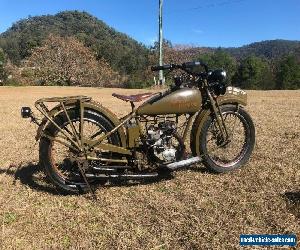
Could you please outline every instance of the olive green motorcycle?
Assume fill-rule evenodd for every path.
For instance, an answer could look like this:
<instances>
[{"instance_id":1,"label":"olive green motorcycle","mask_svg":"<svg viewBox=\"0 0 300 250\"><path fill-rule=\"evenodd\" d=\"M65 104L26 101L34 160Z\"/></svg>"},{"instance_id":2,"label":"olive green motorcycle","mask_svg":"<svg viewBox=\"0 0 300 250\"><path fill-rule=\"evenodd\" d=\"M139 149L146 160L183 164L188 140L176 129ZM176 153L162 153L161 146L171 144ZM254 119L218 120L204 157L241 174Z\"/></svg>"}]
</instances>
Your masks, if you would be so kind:
<instances>
[{"instance_id":1,"label":"olive green motorcycle","mask_svg":"<svg viewBox=\"0 0 300 250\"><path fill-rule=\"evenodd\" d=\"M139 180L157 177L162 173L169 172L196 164L201 162L210 170L221 173L230 171L239 168L247 162L252 152L255 142L255 130L251 117L243 108L247 103L247 95L245 91L234 87L225 87L226 73L223 69L210 71L204 62L189 62L179 65L172 64L152 67L152 71L166 70L182 73L174 77L174 85L164 92L129 95L111 94L117 98L131 104L132 112L119 119L113 112L86 96L53 97L40 99L35 102L36 109L42 113L44 117L41 121L37 119L29 107L22 107L21 114L23 118L29 118L39 126L37 131L36 140L40 140L39 149L40 162L51 182L64 191L71 192L78 192L93 191L94 184L102 184L111 179ZM145 101L136 108L136 102Z\"/></svg>"}]
</instances>

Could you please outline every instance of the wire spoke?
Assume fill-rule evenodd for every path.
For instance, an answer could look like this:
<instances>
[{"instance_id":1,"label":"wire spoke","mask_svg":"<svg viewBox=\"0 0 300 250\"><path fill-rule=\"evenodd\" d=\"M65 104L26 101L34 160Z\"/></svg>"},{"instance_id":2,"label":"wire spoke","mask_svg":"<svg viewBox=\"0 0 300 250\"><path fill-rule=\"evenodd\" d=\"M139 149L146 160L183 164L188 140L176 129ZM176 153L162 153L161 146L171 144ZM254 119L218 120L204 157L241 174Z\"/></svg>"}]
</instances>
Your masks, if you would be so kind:
<instances>
[{"instance_id":1,"label":"wire spoke","mask_svg":"<svg viewBox=\"0 0 300 250\"><path fill-rule=\"evenodd\" d=\"M214 161L218 163L218 164L229 165L233 163L238 160L241 155L243 151L246 139L245 130L246 129L238 114L238 113L229 112L224 115L224 122L227 128L231 130L230 137L231 135L231 140L227 142L223 142L221 139L220 132L215 122L217 121L213 120L208 130L206 142L207 148L207 153L210 158ZM237 137L234 141L233 136L234 132L238 132L239 137Z\"/></svg>"}]
</instances>

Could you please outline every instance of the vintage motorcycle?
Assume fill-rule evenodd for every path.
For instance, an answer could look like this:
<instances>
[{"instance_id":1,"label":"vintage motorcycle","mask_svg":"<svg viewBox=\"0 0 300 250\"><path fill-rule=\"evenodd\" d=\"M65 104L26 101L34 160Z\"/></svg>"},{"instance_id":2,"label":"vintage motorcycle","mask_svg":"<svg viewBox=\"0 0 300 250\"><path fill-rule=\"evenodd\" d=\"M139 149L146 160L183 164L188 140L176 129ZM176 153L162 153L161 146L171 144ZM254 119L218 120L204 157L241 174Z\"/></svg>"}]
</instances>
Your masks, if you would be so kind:
<instances>
[{"instance_id":1,"label":"vintage motorcycle","mask_svg":"<svg viewBox=\"0 0 300 250\"><path fill-rule=\"evenodd\" d=\"M210 71L204 62L188 62L180 65L172 64L152 67L152 71L165 70L174 70L181 71L180 75L174 77L175 84L167 91L155 93L147 93L127 96L113 93L113 96L131 104L132 110L129 114L119 119L114 113L86 96L57 97L40 99L35 102L35 107L45 116L41 121L38 120L29 107L22 107L21 114L23 118L29 118L39 126L37 131L36 140L40 140L39 149L39 160L50 180L63 191L72 192L93 192L92 185L105 182L110 179L138 180L156 177L165 171L169 172L201 162L209 169L221 173L239 168L248 161L255 143L255 129L251 117L243 108L247 103L247 95L245 91L234 87L225 87L226 73L223 69ZM190 155L187 151L186 143L189 133ZM134 103L149 99L137 108ZM52 108L48 108L54 103L58 104Z\"/></svg>"}]
</instances>

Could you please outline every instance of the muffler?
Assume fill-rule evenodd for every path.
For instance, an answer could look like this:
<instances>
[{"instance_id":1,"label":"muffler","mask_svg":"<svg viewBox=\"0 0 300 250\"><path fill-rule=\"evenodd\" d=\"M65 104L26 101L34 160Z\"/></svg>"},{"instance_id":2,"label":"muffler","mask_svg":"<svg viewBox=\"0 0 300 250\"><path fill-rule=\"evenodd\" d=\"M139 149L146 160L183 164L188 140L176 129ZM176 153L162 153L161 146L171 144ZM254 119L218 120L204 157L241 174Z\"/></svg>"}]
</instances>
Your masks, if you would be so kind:
<instances>
[{"instance_id":1,"label":"muffler","mask_svg":"<svg viewBox=\"0 0 300 250\"><path fill-rule=\"evenodd\" d=\"M177 170L177 169L189 166L193 164L195 164L201 161L201 157L197 156L198 157L193 157L188 159L177 162L171 163L166 165L167 168L173 171Z\"/></svg>"}]
</instances>

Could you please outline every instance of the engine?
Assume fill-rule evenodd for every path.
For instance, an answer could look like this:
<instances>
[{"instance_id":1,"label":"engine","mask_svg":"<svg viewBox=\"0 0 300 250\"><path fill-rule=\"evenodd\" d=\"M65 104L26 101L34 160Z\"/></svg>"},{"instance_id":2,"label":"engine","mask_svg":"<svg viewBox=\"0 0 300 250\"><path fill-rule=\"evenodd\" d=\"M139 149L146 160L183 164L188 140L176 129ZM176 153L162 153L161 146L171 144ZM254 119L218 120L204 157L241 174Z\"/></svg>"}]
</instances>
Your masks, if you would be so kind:
<instances>
[{"instance_id":1,"label":"engine","mask_svg":"<svg viewBox=\"0 0 300 250\"><path fill-rule=\"evenodd\" d=\"M182 141L176 132L177 127L175 122L171 121L165 121L154 125L150 125L147 130L147 141L146 141L148 149L151 153L156 159L156 161L163 163L167 163L176 161L181 155L183 147L184 147Z\"/></svg>"}]
</instances>

